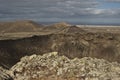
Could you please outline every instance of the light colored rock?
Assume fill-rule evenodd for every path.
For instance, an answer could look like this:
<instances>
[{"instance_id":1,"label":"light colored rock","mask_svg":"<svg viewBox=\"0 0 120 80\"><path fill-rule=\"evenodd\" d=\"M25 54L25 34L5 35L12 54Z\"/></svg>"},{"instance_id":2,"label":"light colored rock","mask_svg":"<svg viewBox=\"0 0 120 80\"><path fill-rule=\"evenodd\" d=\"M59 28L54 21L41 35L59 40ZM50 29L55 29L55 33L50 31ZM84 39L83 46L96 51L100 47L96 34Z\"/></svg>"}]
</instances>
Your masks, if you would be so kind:
<instances>
[{"instance_id":1,"label":"light colored rock","mask_svg":"<svg viewBox=\"0 0 120 80\"><path fill-rule=\"evenodd\" d=\"M6 70L1 67L0 68L0 80L13 80L11 76L10 78L10 75L9 75L7 70Z\"/></svg>"},{"instance_id":2,"label":"light colored rock","mask_svg":"<svg viewBox=\"0 0 120 80\"><path fill-rule=\"evenodd\" d=\"M35 59L33 58L36 58L37 55L35 54L31 56L30 55L29 60Z\"/></svg>"},{"instance_id":3,"label":"light colored rock","mask_svg":"<svg viewBox=\"0 0 120 80\"><path fill-rule=\"evenodd\" d=\"M83 80L109 80L107 79L115 80L119 80L120 78L120 64L119 64L115 62L111 63L107 61L102 59L98 59L94 58L86 57L80 59L76 58L74 59L70 59L65 56L59 56L57 52L50 52L52 53L48 53L41 56L42 55L35 55L23 57L20 62L19 62L11 68L11 72L15 74L12 74L15 79L16 80L30 80L30 78L40 78L40 79L47 76L47 77L54 76L63 78L67 78L68 79L74 77L72 78Z\"/></svg>"}]
</instances>

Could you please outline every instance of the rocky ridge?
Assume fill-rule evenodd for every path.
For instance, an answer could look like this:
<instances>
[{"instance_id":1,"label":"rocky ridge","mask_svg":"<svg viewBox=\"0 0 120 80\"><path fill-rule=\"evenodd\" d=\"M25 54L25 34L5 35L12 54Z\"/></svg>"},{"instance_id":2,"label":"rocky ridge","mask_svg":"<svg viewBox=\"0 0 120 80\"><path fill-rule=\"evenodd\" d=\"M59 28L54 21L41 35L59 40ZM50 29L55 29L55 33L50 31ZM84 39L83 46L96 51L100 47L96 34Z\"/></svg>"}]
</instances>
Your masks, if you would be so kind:
<instances>
[{"instance_id":1,"label":"rocky ridge","mask_svg":"<svg viewBox=\"0 0 120 80\"><path fill-rule=\"evenodd\" d=\"M120 64L116 63L118 62L113 62L111 63L107 61L102 59L98 59L94 58L86 57L79 59L78 58L70 59L65 56L58 56L60 55L56 52L50 52L52 53L45 54L41 56L42 55L37 55L35 54L30 56L26 56L20 59L22 60L19 62L10 69L11 74L10 74L14 79L15 80L49 80L47 79L52 80L120 80Z\"/></svg>"}]
</instances>

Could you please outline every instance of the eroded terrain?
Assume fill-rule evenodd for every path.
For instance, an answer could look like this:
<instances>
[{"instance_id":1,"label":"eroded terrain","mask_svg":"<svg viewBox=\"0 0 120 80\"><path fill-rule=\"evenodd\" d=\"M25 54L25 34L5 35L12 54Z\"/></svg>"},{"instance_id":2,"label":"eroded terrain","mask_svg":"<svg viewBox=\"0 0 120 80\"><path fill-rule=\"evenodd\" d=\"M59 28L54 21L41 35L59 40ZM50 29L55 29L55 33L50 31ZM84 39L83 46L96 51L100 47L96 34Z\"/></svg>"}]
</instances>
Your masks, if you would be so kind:
<instances>
[{"instance_id":1,"label":"eroded terrain","mask_svg":"<svg viewBox=\"0 0 120 80\"><path fill-rule=\"evenodd\" d=\"M120 63L120 32L119 34L120 29L119 26L111 27L94 27L78 26L72 25L65 23L64 22L50 25L41 25L31 21L19 21L15 22L12 22L0 23L0 66L1 66L6 69L11 69L11 67L15 65L18 61L19 62L22 57L27 56L34 55L32 54L42 55L46 53L53 52L58 52L58 53L61 57L62 55L70 59L79 58L89 57L93 58L102 59L106 60L110 62L116 62Z\"/></svg>"}]
</instances>

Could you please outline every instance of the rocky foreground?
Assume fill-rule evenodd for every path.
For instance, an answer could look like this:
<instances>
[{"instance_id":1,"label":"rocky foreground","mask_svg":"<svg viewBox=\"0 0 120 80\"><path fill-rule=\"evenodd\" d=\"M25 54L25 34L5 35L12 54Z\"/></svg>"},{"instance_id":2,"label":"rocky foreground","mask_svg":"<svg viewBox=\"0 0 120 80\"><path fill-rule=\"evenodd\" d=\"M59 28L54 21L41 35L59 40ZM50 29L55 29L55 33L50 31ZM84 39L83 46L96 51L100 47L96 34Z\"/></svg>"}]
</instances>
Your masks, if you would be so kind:
<instances>
[{"instance_id":1,"label":"rocky foreground","mask_svg":"<svg viewBox=\"0 0 120 80\"><path fill-rule=\"evenodd\" d=\"M26 56L22 58L21 58L20 62L19 62L13 66L10 70L5 70L2 68L0 68L0 80L120 80L120 64L116 63L118 62L113 62L111 63L107 61L102 59L98 59L94 58L86 57L79 59L78 58L70 59L65 56L58 56L60 55L56 52L50 52L52 53L48 53L41 56L42 55L35 55L35 54L30 56Z\"/></svg>"}]
</instances>

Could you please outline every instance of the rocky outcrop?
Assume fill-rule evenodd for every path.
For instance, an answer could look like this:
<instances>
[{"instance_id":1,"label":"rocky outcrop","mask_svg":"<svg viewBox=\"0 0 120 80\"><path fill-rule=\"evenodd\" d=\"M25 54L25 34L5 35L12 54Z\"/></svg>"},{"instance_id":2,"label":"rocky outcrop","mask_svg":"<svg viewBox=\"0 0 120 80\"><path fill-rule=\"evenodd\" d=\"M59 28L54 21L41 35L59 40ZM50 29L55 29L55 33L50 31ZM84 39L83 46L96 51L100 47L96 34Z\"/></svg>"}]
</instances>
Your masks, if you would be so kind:
<instances>
[{"instance_id":1,"label":"rocky outcrop","mask_svg":"<svg viewBox=\"0 0 120 80\"><path fill-rule=\"evenodd\" d=\"M113 62L111 63L105 60L101 59L86 57L79 59L78 58L70 59L68 57L64 56L58 56L60 55L56 52L50 52L52 53L48 53L41 56L42 55L37 55L35 54L31 56L26 56L21 59L20 62L19 62L10 69L10 70L13 74L10 75L15 79L13 80L49 80L47 79L52 80L120 80L120 64L116 63L118 62Z\"/></svg>"},{"instance_id":2,"label":"rocky outcrop","mask_svg":"<svg viewBox=\"0 0 120 80\"><path fill-rule=\"evenodd\" d=\"M3 69L1 66L0 68L0 80L13 80L13 79L9 74L8 72L10 71Z\"/></svg>"}]
</instances>

